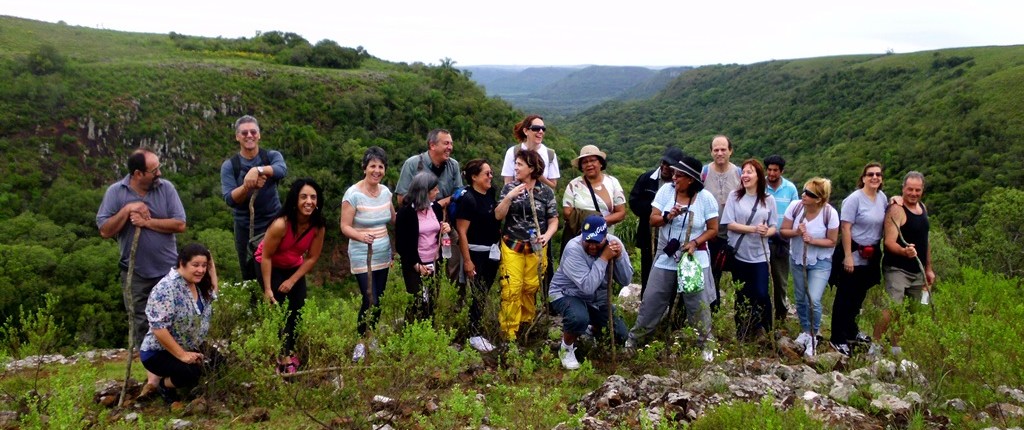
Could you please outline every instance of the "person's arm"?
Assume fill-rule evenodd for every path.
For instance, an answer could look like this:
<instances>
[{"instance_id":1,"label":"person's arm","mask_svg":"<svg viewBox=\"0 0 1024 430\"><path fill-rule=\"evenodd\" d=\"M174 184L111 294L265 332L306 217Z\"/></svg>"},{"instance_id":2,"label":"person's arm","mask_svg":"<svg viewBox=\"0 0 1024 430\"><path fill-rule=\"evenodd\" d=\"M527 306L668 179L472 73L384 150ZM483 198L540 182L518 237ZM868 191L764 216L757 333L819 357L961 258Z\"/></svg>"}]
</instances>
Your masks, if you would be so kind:
<instances>
[{"instance_id":1,"label":"person's arm","mask_svg":"<svg viewBox=\"0 0 1024 430\"><path fill-rule=\"evenodd\" d=\"M620 204L613 207L613 211L609 215L605 216L606 223L610 226L623 221L626 215L626 209L624 204Z\"/></svg>"},{"instance_id":2,"label":"person's arm","mask_svg":"<svg viewBox=\"0 0 1024 430\"><path fill-rule=\"evenodd\" d=\"M208 265L208 273L210 277L211 282L211 286L213 294L216 295L219 291L219 277L218 277L215 265L214 260L211 252L211 258Z\"/></svg>"},{"instance_id":3,"label":"person's arm","mask_svg":"<svg viewBox=\"0 0 1024 430\"><path fill-rule=\"evenodd\" d=\"M564 217L568 220L571 215L573 211L574 207L573 203L575 199L575 195L574 191L573 182L571 181L566 187L562 199L562 213Z\"/></svg>"},{"instance_id":4,"label":"person's arm","mask_svg":"<svg viewBox=\"0 0 1024 430\"><path fill-rule=\"evenodd\" d=\"M128 203L112 214L102 214L98 217L101 221L99 230L101 238L108 239L114 237L128 224L133 216L142 220L149 217L150 213L148 208L144 202L138 201L136 202Z\"/></svg>"},{"instance_id":5,"label":"person's arm","mask_svg":"<svg viewBox=\"0 0 1024 430\"><path fill-rule=\"evenodd\" d=\"M613 275L618 283L623 286L629 285L632 281L634 270L631 263L628 252L621 251L614 260L614 270ZM621 250L625 250L625 246L620 241L616 240L614 242L618 243Z\"/></svg>"},{"instance_id":6,"label":"person's arm","mask_svg":"<svg viewBox=\"0 0 1024 430\"><path fill-rule=\"evenodd\" d=\"M925 289L930 292L930 287L935 283L936 275L933 269L932 261L932 257L931 246L929 246L926 255L925 268L926 284Z\"/></svg>"},{"instance_id":7,"label":"person's arm","mask_svg":"<svg viewBox=\"0 0 1024 430\"><path fill-rule=\"evenodd\" d=\"M458 218L456 221L456 228L459 238L459 250L462 256L463 270L466 274L470 278L476 275L476 270L475 265L472 261L470 255L468 236L468 229L471 223L469 219Z\"/></svg>"},{"instance_id":8,"label":"person's arm","mask_svg":"<svg viewBox=\"0 0 1024 430\"><path fill-rule=\"evenodd\" d=\"M593 297L596 291L607 278L606 274L609 267L609 259L605 257L603 253L593 264L588 266L586 254L582 246L569 246L563 251L558 270L563 271L567 274L575 274L568 277L577 287L584 294L588 297Z\"/></svg>"},{"instance_id":9,"label":"person's arm","mask_svg":"<svg viewBox=\"0 0 1024 430\"><path fill-rule=\"evenodd\" d=\"M682 250L692 255L699 247L717 236L719 228L718 218L717 216L707 220L705 223L706 229L703 233L696 238L691 238L691 241L683 245Z\"/></svg>"},{"instance_id":10,"label":"person's arm","mask_svg":"<svg viewBox=\"0 0 1024 430\"><path fill-rule=\"evenodd\" d=\"M898 255L907 256L903 246L898 242L899 229L905 222L905 216L901 206L895 205L891 205L885 218L884 223L884 243L885 251Z\"/></svg>"},{"instance_id":11,"label":"person's arm","mask_svg":"<svg viewBox=\"0 0 1024 430\"><path fill-rule=\"evenodd\" d=\"M504 220L507 215L514 198L525 192L526 184L520 184L508 190L503 189L503 193L498 204L495 208L495 218L500 221Z\"/></svg>"},{"instance_id":12,"label":"person's arm","mask_svg":"<svg viewBox=\"0 0 1024 430\"><path fill-rule=\"evenodd\" d=\"M278 218L271 223L264 236L262 252L261 273L263 278L264 296L271 304L278 304L274 298L271 278L272 266L272 257L276 252L279 245L285 234L286 224L283 218Z\"/></svg>"},{"instance_id":13,"label":"person's arm","mask_svg":"<svg viewBox=\"0 0 1024 430\"><path fill-rule=\"evenodd\" d=\"M549 179L544 176L539 176L538 181L544 184L553 189L557 189L557 179Z\"/></svg>"},{"instance_id":14,"label":"person's arm","mask_svg":"<svg viewBox=\"0 0 1024 430\"><path fill-rule=\"evenodd\" d=\"M368 244L372 244L375 238L372 234L359 232L354 226L354 218L356 210L352 204L348 201L343 201L339 223L342 234L351 240L362 242Z\"/></svg>"},{"instance_id":15,"label":"person's arm","mask_svg":"<svg viewBox=\"0 0 1024 430\"><path fill-rule=\"evenodd\" d=\"M279 290L283 293L288 293L294 285L297 282L315 266L321 254L326 228L321 227L317 231L309 250L306 253L303 259L303 262L295 272L279 286Z\"/></svg>"},{"instance_id":16,"label":"person's arm","mask_svg":"<svg viewBox=\"0 0 1024 430\"><path fill-rule=\"evenodd\" d=\"M854 263L852 251L852 240L851 236L852 232L852 223L848 221L842 221L841 226L842 234L841 239L841 243L844 253L844 258L843 265L846 272L852 273L854 268Z\"/></svg>"},{"instance_id":17,"label":"person's arm","mask_svg":"<svg viewBox=\"0 0 1024 430\"><path fill-rule=\"evenodd\" d=\"M541 245L544 246L548 245L552 237L558 229L559 221L558 217L554 216L547 219L547 229L545 233L541 237Z\"/></svg>"},{"instance_id":18,"label":"person's arm","mask_svg":"<svg viewBox=\"0 0 1024 430\"><path fill-rule=\"evenodd\" d=\"M142 217L136 217L133 224L141 228L147 228L160 233L170 233L168 234L185 233L187 226L185 221L177 219L154 219L156 218L145 219Z\"/></svg>"},{"instance_id":19,"label":"person's arm","mask_svg":"<svg viewBox=\"0 0 1024 430\"><path fill-rule=\"evenodd\" d=\"M159 329L152 329L154 336L164 349L166 350L176 358L186 364L200 364L204 358L203 354L196 352L185 351L173 337L167 328L161 328Z\"/></svg>"}]
</instances>

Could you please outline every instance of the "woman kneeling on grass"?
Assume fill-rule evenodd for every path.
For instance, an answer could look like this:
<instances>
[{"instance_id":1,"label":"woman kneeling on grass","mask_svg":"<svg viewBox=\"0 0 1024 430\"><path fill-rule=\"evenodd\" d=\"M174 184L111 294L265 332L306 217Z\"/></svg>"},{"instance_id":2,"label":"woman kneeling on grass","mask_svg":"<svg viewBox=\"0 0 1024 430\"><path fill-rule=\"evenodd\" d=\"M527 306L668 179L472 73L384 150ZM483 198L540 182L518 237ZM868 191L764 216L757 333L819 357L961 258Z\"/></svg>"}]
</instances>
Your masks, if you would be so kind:
<instances>
[{"instance_id":1,"label":"woman kneeling on grass","mask_svg":"<svg viewBox=\"0 0 1024 430\"><path fill-rule=\"evenodd\" d=\"M197 385L200 376L223 360L217 351L204 343L212 313L212 305L217 287L217 276L211 253L205 246L193 243L185 246L178 254L178 264L152 289L145 311L151 328L143 340L140 350L141 362L146 369L159 377L157 390L168 404L177 400L176 388L187 388Z\"/></svg>"},{"instance_id":2,"label":"woman kneeling on grass","mask_svg":"<svg viewBox=\"0 0 1024 430\"><path fill-rule=\"evenodd\" d=\"M305 303L307 288L304 275L310 271L319 259L324 241L326 225L319 202L324 200L321 187L311 179L298 179L292 185L281 211L269 227L263 240L255 254L256 261L261 265L265 298L273 304L288 300L288 312L282 334L284 341L281 355L278 360L278 372L283 373L296 373L301 362L294 353L295 331L298 315Z\"/></svg>"}]
</instances>

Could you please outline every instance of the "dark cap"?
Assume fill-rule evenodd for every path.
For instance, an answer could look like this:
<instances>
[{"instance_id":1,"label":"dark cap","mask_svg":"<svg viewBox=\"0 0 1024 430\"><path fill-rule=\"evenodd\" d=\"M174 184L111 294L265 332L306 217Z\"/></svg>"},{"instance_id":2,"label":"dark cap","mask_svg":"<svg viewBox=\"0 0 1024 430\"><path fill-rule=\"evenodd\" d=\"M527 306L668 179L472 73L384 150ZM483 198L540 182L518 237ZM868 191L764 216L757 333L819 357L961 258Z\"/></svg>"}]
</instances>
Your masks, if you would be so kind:
<instances>
[{"instance_id":1,"label":"dark cap","mask_svg":"<svg viewBox=\"0 0 1024 430\"><path fill-rule=\"evenodd\" d=\"M674 165L680 161L684 157L684 153L678 148L672 147L668 147L665 151L661 160L662 161L670 165Z\"/></svg>"},{"instance_id":2,"label":"dark cap","mask_svg":"<svg viewBox=\"0 0 1024 430\"><path fill-rule=\"evenodd\" d=\"M701 179L701 171L703 167L701 163L693 157L687 156L683 156L679 162L671 166L672 168L685 174L703 186L703 182Z\"/></svg>"}]
</instances>

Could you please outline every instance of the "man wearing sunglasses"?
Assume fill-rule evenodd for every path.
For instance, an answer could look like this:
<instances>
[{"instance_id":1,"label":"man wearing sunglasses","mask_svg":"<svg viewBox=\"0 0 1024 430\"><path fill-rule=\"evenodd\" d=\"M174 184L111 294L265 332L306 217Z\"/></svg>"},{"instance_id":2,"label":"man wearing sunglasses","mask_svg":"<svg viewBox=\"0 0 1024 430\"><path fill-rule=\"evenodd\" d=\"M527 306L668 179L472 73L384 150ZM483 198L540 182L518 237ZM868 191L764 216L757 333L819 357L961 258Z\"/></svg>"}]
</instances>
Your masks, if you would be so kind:
<instances>
[{"instance_id":1,"label":"man wearing sunglasses","mask_svg":"<svg viewBox=\"0 0 1024 430\"><path fill-rule=\"evenodd\" d=\"M256 279L259 272L256 266L248 264L248 243L250 239L250 219L253 236L264 233L282 207L276 186L287 175L287 168L281 152L260 148L260 129L257 119L248 114L237 119L234 124L235 139L239 144L239 152L223 162L220 170L222 195L227 205L233 209L235 244L243 279L248 280ZM255 200L250 206L250 201L255 194Z\"/></svg>"}]
</instances>

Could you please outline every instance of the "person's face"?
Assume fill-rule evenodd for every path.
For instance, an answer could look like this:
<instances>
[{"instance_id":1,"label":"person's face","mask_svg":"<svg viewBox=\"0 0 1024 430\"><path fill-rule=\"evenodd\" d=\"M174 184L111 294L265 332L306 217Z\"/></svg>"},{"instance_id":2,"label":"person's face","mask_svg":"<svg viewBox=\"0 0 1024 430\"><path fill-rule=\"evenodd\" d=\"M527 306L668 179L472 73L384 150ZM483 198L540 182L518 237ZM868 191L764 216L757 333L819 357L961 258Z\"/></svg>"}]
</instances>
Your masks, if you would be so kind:
<instances>
[{"instance_id":1,"label":"person's face","mask_svg":"<svg viewBox=\"0 0 1024 430\"><path fill-rule=\"evenodd\" d=\"M447 133L438 133L436 142L430 144L430 150L434 155L439 156L444 160L450 159L449 158L453 148L453 141L451 135Z\"/></svg>"},{"instance_id":2,"label":"person's face","mask_svg":"<svg viewBox=\"0 0 1024 430\"><path fill-rule=\"evenodd\" d=\"M579 164L580 168L585 176L593 178L597 176L601 171L601 159L597 156L588 156L579 160Z\"/></svg>"},{"instance_id":3,"label":"person's face","mask_svg":"<svg viewBox=\"0 0 1024 430\"><path fill-rule=\"evenodd\" d=\"M742 171L741 178L741 183L744 188L756 187L758 178L757 177L756 171L752 165L748 164L743 166Z\"/></svg>"},{"instance_id":4,"label":"person's face","mask_svg":"<svg viewBox=\"0 0 1024 430\"><path fill-rule=\"evenodd\" d=\"M145 155L146 163L146 171L142 172L138 178L138 183L141 188L147 190L153 190L161 177L160 164L158 157L155 154L149 153Z\"/></svg>"},{"instance_id":5,"label":"person's face","mask_svg":"<svg viewBox=\"0 0 1024 430\"><path fill-rule=\"evenodd\" d=\"M435 187L431 189L428 193L428 201L431 202L435 201L436 198L439 192L439 188L435 186Z\"/></svg>"},{"instance_id":6,"label":"person's face","mask_svg":"<svg viewBox=\"0 0 1024 430\"><path fill-rule=\"evenodd\" d=\"M922 180L917 178L908 178L905 182L902 191L902 195L905 203L911 205L916 205L920 202L923 192L924 185Z\"/></svg>"},{"instance_id":7,"label":"person's face","mask_svg":"<svg viewBox=\"0 0 1024 430\"><path fill-rule=\"evenodd\" d=\"M819 195L809 188L805 188L801 194L801 199L802 203L806 206L813 206L817 205L821 200Z\"/></svg>"},{"instance_id":8,"label":"person's face","mask_svg":"<svg viewBox=\"0 0 1024 430\"><path fill-rule=\"evenodd\" d=\"M660 169L660 176L662 181L671 181L673 176L674 169L670 167L669 163L662 161Z\"/></svg>"},{"instance_id":9,"label":"person's face","mask_svg":"<svg viewBox=\"0 0 1024 430\"><path fill-rule=\"evenodd\" d=\"M715 163L720 165L728 163L733 151L729 147L728 141L723 137L718 137L713 140L711 147L712 156Z\"/></svg>"},{"instance_id":10,"label":"person's face","mask_svg":"<svg viewBox=\"0 0 1024 430\"><path fill-rule=\"evenodd\" d=\"M385 165L379 159L371 159L364 170L364 179L371 184L379 184L384 176L386 169Z\"/></svg>"},{"instance_id":11,"label":"person's face","mask_svg":"<svg viewBox=\"0 0 1024 430\"><path fill-rule=\"evenodd\" d=\"M472 181L476 188L486 190L490 189L492 185L493 171L489 164L483 164L480 172L476 175L472 177Z\"/></svg>"},{"instance_id":12,"label":"person's face","mask_svg":"<svg viewBox=\"0 0 1024 430\"><path fill-rule=\"evenodd\" d=\"M315 190L312 186L306 185L300 189L298 200L299 213L306 216L310 216L313 213L317 206L318 197Z\"/></svg>"},{"instance_id":13,"label":"person's face","mask_svg":"<svg viewBox=\"0 0 1024 430\"><path fill-rule=\"evenodd\" d=\"M607 239L600 242L586 241L582 241L585 252L589 255L594 257L598 256L603 249L607 244Z\"/></svg>"},{"instance_id":14,"label":"person's face","mask_svg":"<svg viewBox=\"0 0 1024 430\"><path fill-rule=\"evenodd\" d=\"M529 126L525 127L524 131L526 135L527 143L542 143L546 130L546 129L543 119L535 118Z\"/></svg>"},{"instance_id":15,"label":"person's face","mask_svg":"<svg viewBox=\"0 0 1024 430\"><path fill-rule=\"evenodd\" d=\"M683 190L687 190L692 182L692 178L679 170L673 169L673 181L676 187L677 192Z\"/></svg>"},{"instance_id":16,"label":"person's face","mask_svg":"<svg viewBox=\"0 0 1024 430\"><path fill-rule=\"evenodd\" d=\"M198 255L193 257L182 265L179 269L179 273L188 283L197 283L201 281L206 274L208 269L208 258L204 255Z\"/></svg>"},{"instance_id":17,"label":"person's face","mask_svg":"<svg viewBox=\"0 0 1024 430\"><path fill-rule=\"evenodd\" d=\"M527 166L525 162L521 158L517 158L515 162L515 166L514 170L516 179L520 181L524 181L529 180L532 173L533 169Z\"/></svg>"},{"instance_id":18,"label":"person's face","mask_svg":"<svg viewBox=\"0 0 1024 430\"><path fill-rule=\"evenodd\" d=\"M870 188L876 190L880 188L882 184L882 169L879 167L869 167L862 178L864 183L865 187Z\"/></svg>"},{"instance_id":19,"label":"person's face","mask_svg":"<svg viewBox=\"0 0 1024 430\"><path fill-rule=\"evenodd\" d=\"M766 167L766 178L768 182L772 184L776 184L780 181L782 177L783 171L777 164L771 164Z\"/></svg>"},{"instance_id":20,"label":"person's face","mask_svg":"<svg viewBox=\"0 0 1024 430\"><path fill-rule=\"evenodd\" d=\"M244 150L257 150L260 139L260 133L257 124L253 123L244 123L239 125L235 135L236 139L240 144L240 147Z\"/></svg>"}]
</instances>

